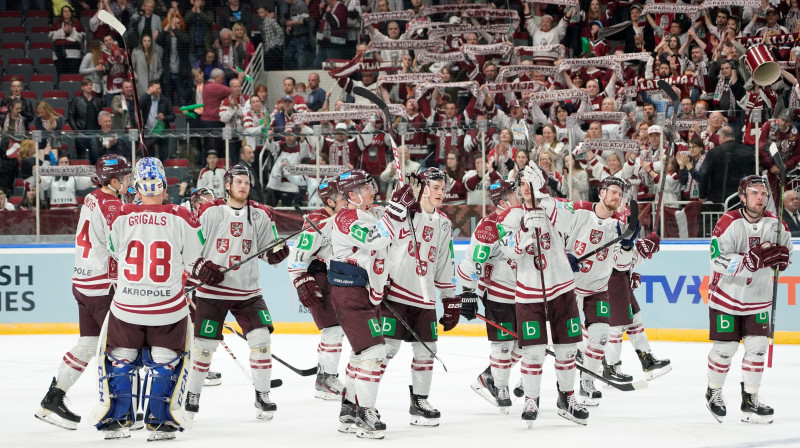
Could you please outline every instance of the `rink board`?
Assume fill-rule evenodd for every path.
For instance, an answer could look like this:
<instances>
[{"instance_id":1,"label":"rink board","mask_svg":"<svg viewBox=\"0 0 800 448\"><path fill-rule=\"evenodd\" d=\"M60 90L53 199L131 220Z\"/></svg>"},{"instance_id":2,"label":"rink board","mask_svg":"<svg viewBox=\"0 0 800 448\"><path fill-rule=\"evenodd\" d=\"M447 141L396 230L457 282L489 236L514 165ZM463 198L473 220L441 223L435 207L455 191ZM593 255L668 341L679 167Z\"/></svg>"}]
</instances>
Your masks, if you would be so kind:
<instances>
[{"instance_id":1,"label":"rink board","mask_svg":"<svg viewBox=\"0 0 800 448\"><path fill-rule=\"evenodd\" d=\"M45 246L0 246L0 334L53 333L77 333L77 309L71 291L74 249L67 245L49 245ZM652 339L701 341L707 339L708 313L706 303L710 272L707 239L662 242L662 251L638 269L642 276L642 285L635 293L643 312L644 325ZM299 302L290 282L285 263L275 268L259 261L260 276L265 298L278 332L287 333L317 333L310 314ZM776 343L800 343L800 309L796 304L797 285L800 281L800 263L795 263L780 276ZM450 334L467 335L485 335L484 325L462 324ZM459 241L454 245L456 264L466 255L467 241Z\"/></svg>"}]
</instances>

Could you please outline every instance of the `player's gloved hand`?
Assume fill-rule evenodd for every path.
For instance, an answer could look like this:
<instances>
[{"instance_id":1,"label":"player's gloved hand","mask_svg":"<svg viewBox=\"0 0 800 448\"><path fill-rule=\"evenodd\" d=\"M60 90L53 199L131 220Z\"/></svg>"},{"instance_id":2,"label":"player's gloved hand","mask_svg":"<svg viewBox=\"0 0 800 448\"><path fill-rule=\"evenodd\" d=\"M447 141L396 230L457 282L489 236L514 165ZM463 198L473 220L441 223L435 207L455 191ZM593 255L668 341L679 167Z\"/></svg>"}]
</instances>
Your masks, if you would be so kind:
<instances>
[{"instance_id":1,"label":"player's gloved hand","mask_svg":"<svg viewBox=\"0 0 800 448\"><path fill-rule=\"evenodd\" d=\"M443 325L444 331L448 331L454 328L459 322L460 311L462 306L462 300L457 296L453 297L443 298L442 303L444 310L444 315L440 318L439 323Z\"/></svg>"},{"instance_id":2,"label":"player's gloved hand","mask_svg":"<svg viewBox=\"0 0 800 448\"><path fill-rule=\"evenodd\" d=\"M570 264L570 266L573 272L579 272L581 268L581 264L580 263L575 255L571 253L566 254Z\"/></svg>"},{"instance_id":3,"label":"player's gloved hand","mask_svg":"<svg viewBox=\"0 0 800 448\"><path fill-rule=\"evenodd\" d=\"M460 295L461 301L461 309L460 313L462 317L466 318L467 320L471 320L475 319L477 314L478 308L478 297L471 288L462 288L462 294Z\"/></svg>"},{"instance_id":4,"label":"player's gloved hand","mask_svg":"<svg viewBox=\"0 0 800 448\"><path fill-rule=\"evenodd\" d=\"M271 265L276 265L280 263L287 257L289 253L289 249L287 245L283 244L276 252L277 247L267 253L267 262Z\"/></svg>"},{"instance_id":5,"label":"player's gloved hand","mask_svg":"<svg viewBox=\"0 0 800 448\"><path fill-rule=\"evenodd\" d=\"M785 270L788 266L789 262L789 251L787 247L780 245L773 245L764 251L764 264L769 267L775 268L776 266L781 271Z\"/></svg>"},{"instance_id":6,"label":"player's gloved hand","mask_svg":"<svg viewBox=\"0 0 800 448\"><path fill-rule=\"evenodd\" d=\"M660 242L661 238L654 232L649 236L636 241L636 246L637 250L643 257L647 258L651 258L653 254L659 251L660 247Z\"/></svg>"},{"instance_id":7,"label":"player's gloved hand","mask_svg":"<svg viewBox=\"0 0 800 448\"><path fill-rule=\"evenodd\" d=\"M292 282L297 291L300 302L307 308L311 308L320 304L320 298L322 297L322 293L316 284L314 277L307 273L303 273Z\"/></svg>"},{"instance_id":8,"label":"player's gloved hand","mask_svg":"<svg viewBox=\"0 0 800 448\"><path fill-rule=\"evenodd\" d=\"M767 267L765 263L765 258L773 249L764 245L757 245L750 249L750 251L744 256L743 263L744 267L750 271L755 272L760 269Z\"/></svg>"},{"instance_id":9,"label":"player's gloved hand","mask_svg":"<svg viewBox=\"0 0 800 448\"><path fill-rule=\"evenodd\" d=\"M224 275L221 271L222 267L214 263L210 260L202 258L197 258L191 275L207 285L212 286L219 284L224 280Z\"/></svg>"},{"instance_id":10,"label":"player's gloved hand","mask_svg":"<svg viewBox=\"0 0 800 448\"><path fill-rule=\"evenodd\" d=\"M631 290L635 290L636 289L640 286L641 282L641 274L637 273L632 273L630 279L630 284Z\"/></svg>"},{"instance_id":11,"label":"player's gloved hand","mask_svg":"<svg viewBox=\"0 0 800 448\"><path fill-rule=\"evenodd\" d=\"M631 250L638 235L643 228L640 226L636 227L632 235L628 238L622 239L620 243L623 250Z\"/></svg>"},{"instance_id":12,"label":"player's gloved hand","mask_svg":"<svg viewBox=\"0 0 800 448\"><path fill-rule=\"evenodd\" d=\"M404 184L395 190L387 207L386 212L390 217L396 221L401 222L405 220L409 209L417 202L412 185Z\"/></svg>"}]
</instances>

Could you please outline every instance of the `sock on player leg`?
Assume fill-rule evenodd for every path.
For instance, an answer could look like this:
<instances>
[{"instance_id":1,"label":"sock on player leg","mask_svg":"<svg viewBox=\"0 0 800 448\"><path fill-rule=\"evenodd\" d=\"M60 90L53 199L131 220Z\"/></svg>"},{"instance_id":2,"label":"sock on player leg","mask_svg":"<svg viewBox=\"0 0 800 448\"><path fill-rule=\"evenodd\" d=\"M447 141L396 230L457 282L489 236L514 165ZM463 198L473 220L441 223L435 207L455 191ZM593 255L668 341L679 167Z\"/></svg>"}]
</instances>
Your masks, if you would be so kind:
<instances>
[{"instance_id":1,"label":"sock on player leg","mask_svg":"<svg viewBox=\"0 0 800 448\"><path fill-rule=\"evenodd\" d=\"M77 345L68 351L63 357L59 367L56 384L56 387L66 392L78 379L94 356L94 352L96 351L99 338L95 337L79 337Z\"/></svg>"},{"instance_id":2,"label":"sock on player leg","mask_svg":"<svg viewBox=\"0 0 800 448\"><path fill-rule=\"evenodd\" d=\"M735 354L738 348L738 342L734 341L714 341L708 357L708 384L710 388L715 389L721 388L724 385L726 377L731 365L732 358Z\"/></svg>"},{"instance_id":3,"label":"sock on player leg","mask_svg":"<svg viewBox=\"0 0 800 448\"><path fill-rule=\"evenodd\" d=\"M268 328L258 328L247 333L247 341L250 348L250 356L249 360L252 371L254 386L256 391L261 392L269 392L272 372L271 351L270 347L271 337Z\"/></svg>"},{"instance_id":4,"label":"sock on player leg","mask_svg":"<svg viewBox=\"0 0 800 448\"><path fill-rule=\"evenodd\" d=\"M318 359L322 372L330 374L338 374L338 367L341 356L344 333L341 326L336 325L332 327L328 327L321 330L321 335L318 347Z\"/></svg>"}]
</instances>

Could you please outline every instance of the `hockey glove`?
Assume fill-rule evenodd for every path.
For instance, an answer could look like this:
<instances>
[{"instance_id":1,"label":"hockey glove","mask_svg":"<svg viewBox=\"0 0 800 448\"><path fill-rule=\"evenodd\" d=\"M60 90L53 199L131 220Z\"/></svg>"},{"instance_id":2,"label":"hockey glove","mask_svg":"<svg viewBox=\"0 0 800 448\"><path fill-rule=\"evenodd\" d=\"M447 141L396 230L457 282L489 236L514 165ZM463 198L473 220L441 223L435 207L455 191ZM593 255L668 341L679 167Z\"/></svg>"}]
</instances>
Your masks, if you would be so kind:
<instances>
[{"instance_id":1,"label":"hockey glove","mask_svg":"<svg viewBox=\"0 0 800 448\"><path fill-rule=\"evenodd\" d=\"M458 296L455 297L443 298L442 303L444 310L444 315L440 318L439 323L443 325L445 331L450 331L458 324L462 302Z\"/></svg>"},{"instance_id":2,"label":"hockey glove","mask_svg":"<svg viewBox=\"0 0 800 448\"><path fill-rule=\"evenodd\" d=\"M581 268L581 264L578 260L576 256L570 253L566 254L570 264L570 266L573 272L579 272Z\"/></svg>"},{"instance_id":3,"label":"hockey glove","mask_svg":"<svg viewBox=\"0 0 800 448\"><path fill-rule=\"evenodd\" d=\"M636 289L640 286L641 282L641 274L637 273L632 273L630 279L630 284L631 290L635 290Z\"/></svg>"},{"instance_id":4,"label":"hockey glove","mask_svg":"<svg viewBox=\"0 0 800 448\"><path fill-rule=\"evenodd\" d=\"M322 293L316 284L314 277L307 273L303 273L293 281L294 286L297 290L299 299L303 306L307 308L311 308L320 304L320 298L322 297Z\"/></svg>"},{"instance_id":5,"label":"hockey glove","mask_svg":"<svg viewBox=\"0 0 800 448\"><path fill-rule=\"evenodd\" d=\"M467 320L471 320L475 319L478 309L478 297L471 288L462 288L462 294L460 295L461 301L461 309L460 313L462 317L466 318Z\"/></svg>"},{"instance_id":6,"label":"hockey glove","mask_svg":"<svg viewBox=\"0 0 800 448\"><path fill-rule=\"evenodd\" d=\"M417 202L413 188L409 183L401 186L393 192L391 199L385 212L394 220L398 222L402 222L406 219L407 211Z\"/></svg>"},{"instance_id":7,"label":"hockey glove","mask_svg":"<svg viewBox=\"0 0 800 448\"><path fill-rule=\"evenodd\" d=\"M641 239L636 242L636 246L637 250L642 257L647 258L651 258L653 254L659 251L660 247L660 238L654 231L649 237Z\"/></svg>"},{"instance_id":8,"label":"hockey glove","mask_svg":"<svg viewBox=\"0 0 800 448\"><path fill-rule=\"evenodd\" d=\"M776 267L781 271L785 270L788 266L789 262L789 251L787 247L780 245L773 245L764 251L764 264L769 267L776 268Z\"/></svg>"},{"instance_id":9,"label":"hockey glove","mask_svg":"<svg viewBox=\"0 0 800 448\"><path fill-rule=\"evenodd\" d=\"M766 253L772 249L766 248L762 245L758 245L750 249L751 250L744 256L743 263L744 267L750 271L755 272L758 270L766 267L765 261L765 257L770 254Z\"/></svg>"},{"instance_id":10,"label":"hockey glove","mask_svg":"<svg viewBox=\"0 0 800 448\"><path fill-rule=\"evenodd\" d=\"M643 227L639 226L634 231L630 238L620 240L621 248L627 251L632 249L634 245L636 239Z\"/></svg>"},{"instance_id":11,"label":"hockey glove","mask_svg":"<svg viewBox=\"0 0 800 448\"><path fill-rule=\"evenodd\" d=\"M212 286L219 284L224 280L224 275L221 271L222 267L207 259L202 258L198 258L195 263L194 267L191 275L207 285Z\"/></svg>"},{"instance_id":12,"label":"hockey glove","mask_svg":"<svg viewBox=\"0 0 800 448\"><path fill-rule=\"evenodd\" d=\"M267 253L267 262L271 265L276 265L281 263L289 254L289 248L285 243L281 245L280 249L277 248L277 246Z\"/></svg>"}]
</instances>

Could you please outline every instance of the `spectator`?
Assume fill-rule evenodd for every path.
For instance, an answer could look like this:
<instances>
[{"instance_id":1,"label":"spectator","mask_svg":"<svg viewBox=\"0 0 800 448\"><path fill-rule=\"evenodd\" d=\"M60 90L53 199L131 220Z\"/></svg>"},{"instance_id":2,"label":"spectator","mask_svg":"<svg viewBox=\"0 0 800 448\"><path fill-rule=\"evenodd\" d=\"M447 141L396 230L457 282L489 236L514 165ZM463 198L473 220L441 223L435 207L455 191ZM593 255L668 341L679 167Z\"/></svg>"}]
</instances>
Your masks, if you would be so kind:
<instances>
[{"instance_id":1,"label":"spectator","mask_svg":"<svg viewBox=\"0 0 800 448\"><path fill-rule=\"evenodd\" d=\"M800 237L800 215L797 210L800 209L800 198L796 190L787 190L783 196L783 203L784 211L783 216L785 224L787 225L793 237ZM0 193L0 207L2 204L2 193Z\"/></svg>"},{"instance_id":2,"label":"spectator","mask_svg":"<svg viewBox=\"0 0 800 448\"><path fill-rule=\"evenodd\" d=\"M131 146L129 141L123 137L113 134L112 123L112 117L110 113L106 111L101 111L98 115L98 122L100 126L100 133L92 139L92 148L90 158L92 164L103 155L112 154L122 155L129 157L131 153Z\"/></svg>"},{"instance_id":3,"label":"spectator","mask_svg":"<svg viewBox=\"0 0 800 448\"><path fill-rule=\"evenodd\" d=\"M295 79L291 77L285 77L283 83L283 95L277 100L272 114L273 116L285 108L283 103L285 96L292 96L292 101L297 112L307 112L307 106L304 98L302 96L295 94Z\"/></svg>"},{"instance_id":4,"label":"spectator","mask_svg":"<svg viewBox=\"0 0 800 448\"><path fill-rule=\"evenodd\" d=\"M288 70L307 69L306 49L309 44L309 23L310 17L308 7L305 1L299 0L286 0L289 6L286 16L282 22L286 33L286 46L284 54L284 68Z\"/></svg>"},{"instance_id":5,"label":"spectator","mask_svg":"<svg viewBox=\"0 0 800 448\"><path fill-rule=\"evenodd\" d=\"M72 22L65 22L62 27L49 33L50 40L53 44L53 58L58 74L78 74L82 57L82 47L84 34L74 29Z\"/></svg>"},{"instance_id":6,"label":"spectator","mask_svg":"<svg viewBox=\"0 0 800 448\"><path fill-rule=\"evenodd\" d=\"M240 6L240 0L228 0L228 7L223 9L219 17L217 22L220 26L229 28L238 23L242 23L246 29L250 30L252 22L252 16L250 6L244 7Z\"/></svg>"},{"instance_id":7,"label":"spectator","mask_svg":"<svg viewBox=\"0 0 800 448\"><path fill-rule=\"evenodd\" d=\"M17 77L13 77L10 86L10 95L4 99L0 105L0 125L4 122L9 110L9 106L12 101L17 100L21 103L22 107L21 115L27 124L33 121L35 117L34 112L34 106L32 101L22 97L23 87L23 82ZM6 129L5 125L0 126L0 130Z\"/></svg>"},{"instance_id":8,"label":"spectator","mask_svg":"<svg viewBox=\"0 0 800 448\"><path fill-rule=\"evenodd\" d=\"M98 97L94 96L93 89L93 82L88 78L84 78L81 83L82 94L72 99L69 104L68 123L73 130L80 131L89 131L99 129L97 118L99 113L103 108L103 103ZM91 147L91 139L87 138L77 138L75 144L75 149L77 154L77 158L88 158Z\"/></svg>"},{"instance_id":9,"label":"spectator","mask_svg":"<svg viewBox=\"0 0 800 448\"><path fill-rule=\"evenodd\" d=\"M205 54L204 58L196 62L193 67L200 69L203 73L204 78L204 82L208 82L211 77L211 72L215 69L223 69L222 65L218 62L217 57L216 51L212 50L208 50ZM223 78L223 85L225 80Z\"/></svg>"},{"instance_id":10,"label":"spectator","mask_svg":"<svg viewBox=\"0 0 800 448\"><path fill-rule=\"evenodd\" d=\"M124 80L128 79L129 75L129 70L127 58L125 52L116 42L110 34L104 37L104 43L103 62L105 66L106 75L103 87L103 93L105 96L105 105L109 107L115 95L121 91L121 86Z\"/></svg>"},{"instance_id":11,"label":"spectator","mask_svg":"<svg viewBox=\"0 0 800 448\"><path fill-rule=\"evenodd\" d=\"M232 29L233 45L238 53L244 52L246 56L239 67L243 69L246 68L249 63L251 56L255 52L255 48L248 35L246 30L241 22L234 24Z\"/></svg>"},{"instance_id":12,"label":"spectator","mask_svg":"<svg viewBox=\"0 0 800 448\"><path fill-rule=\"evenodd\" d=\"M320 4L321 17L317 31L316 37L317 47L317 52L313 68L322 69L322 62L328 59L346 59L347 29L347 7L337 0L325 0L325 2Z\"/></svg>"},{"instance_id":13,"label":"spectator","mask_svg":"<svg viewBox=\"0 0 800 448\"><path fill-rule=\"evenodd\" d=\"M132 16L131 21L131 25L136 32L137 40L141 42L141 37L147 35L153 39L157 39L158 35L162 30L162 21L161 17L154 13L155 5L154 0L144 0L142 3L141 10Z\"/></svg>"},{"instance_id":14,"label":"spectator","mask_svg":"<svg viewBox=\"0 0 800 448\"><path fill-rule=\"evenodd\" d=\"M385 190L390 197L397 185L397 169L396 164L392 161L386 165L386 167L380 175L381 182L387 185ZM402 162L402 172L405 174L415 174L419 172L420 168L420 163L411 160L408 149L405 145L400 145L398 148L398 156Z\"/></svg>"},{"instance_id":15,"label":"spectator","mask_svg":"<svg viewBox=\"0 0 800 448\"><path fill-rule=\"evenodd\" d=\"M487 170L483 157L479 156L475 158L475 169L467 172L463 178L463 183L467 191L467 204L472 205L491 204L486 193L488 186L501 179L497 172L489 164Z\"/></svg>"},{"instance_id":16,"label":"spectator","mask_svg":"<svg viewBox=\"0 0 800 448\"><path fill-rule=\"evenodd\" d=\"M206 166L201 169L196 185L197 188L208 188L214 191L215 197L221 198L225 198L225 191L223 178L226 171L225 166L218 166L219 159L216 151L212 149L207 152L206 159Z\"/></svg>"},{"instance_id":17,"label":"spectator","mask_svg":"<svg viewBox=\"0 0 800 448\"><path fill-rule=\"evenodd\" d=\"M708 152L704 165L705 169L701 176L701 182L699 195L702 202L709 201L716 203L724 203L726 199L737 191L740 178L753 173L755 163L753 150L738 144L734 140L733 130L727 124L718 131L720 145L713 148Z\"/></svg>"},{"instance_id":18,"label":"spectator","mask_svg":"<svg viewBox=\"0 0 800 448\"><path fill-rule=\"evenodd\" d=\"M590 190L589 176L586 170L581 166L579 162L570 155L564 159L568 167L572 163L572 172L570 173L569 169L565 167L562 178L565 180L562 183L560 193L570 201L588 201ZM572 179L571 187L572 189L570 196L570 175ZM611 154L618 157L616 153Z\"/></svg>"},{"instance_id":19,"label":"spectator","mask_svg":"<svg viewBox=\"0 0 800 448\"><path fill-rule=\"evenodd\" d=\"M114 14L110 7L109 2L111 0L99 0L96 11L89 21L89 28L92 33L93 39L102 40L107 35L111 35L113 31L110 26L104 23L99 19L98 15L100 11L105 11L113 15Z\"/></svg>"},{"instance_id":20,"label":"spectator","mask_svg":"<svg viewBox=\"0 0 800 448\"><path fill-rule=\"evenodd\" d=\"M42 193L49 191L49 202L51 208L57 208L72 209L80 207L77 200L77 192L81 190L85 190L92 187L92 178L83 176L60 176L56 177L48 176L41 176L41 189ZM62 153L58 159L57 166L70 166L70 160L68 154Z\"/></svg>"},{"instance_id":21,"label":"spectator","mask_svg":"<svg viewBox=\"0 0 800 448\"><path fill-rule=\"evenodd\" d=\"M463 179L465 171L458 156L458 152L452 151L447 154L445 169L448 179L449 187L445 195L443 202L448 205L459 205L466 204L467 191L463 183Z\"/></svg>"},{"instance_id":22,"label":"spectator","mask_svg":"<svg viewBox=\"0 0 800 448\"><path fill-rule=\"evenodd\" d=\"M193 65L201 61L206 53L211 50L214 39L212 29L214 22L214 13L203 9L205 5L205 0L191 0L192 8L185 14L184 19L187 26L187 32L189 39L189 56L190 60ZM206 73L206 81L208 78L208 73Z\"/></svg>"},{"instance_id":23,"label":"spectator","mask_svg":"<svg viewBox=\"0 0 800 448\"><path fill-rule=\"evenodd\" d=\"M769 183L772 187L773 198L779 198L781 187L779 177L779 171L769 150L770 145L774 143L778 149L778 154L782 159L787 173L793 171L800 161L800 134L793 124L793 110L785 108L777 119L768 120L762 127L759 142L759 154L761 166L769 171L768 177Z\"/></svg>"},{"instance_id":24,"label":"spectator","mask_svg":"<svg viewBox=\"0 0 800 448\"><path fill-rule=\"evenodd\" d=\"M463 158L463 144L465 132L459 128L462 123L462 116L458 114L457 103L448 100L443 113L437 112L431 115L428 121L428 126L445 127L454 127L450 129L436 131L430 135L434 139L435 147L434 161L439 164L444 164L447 153L451 150L456 150Z\"/></svg>"},{"instance_id":25,"label":"spectator","mask_svg":"<svg viewBox=\"0 0 800 448\"><path fill-rule=\"evenodd\" d=\"M20 166L18 151L9 151L14 145L18 145L22 138L14 139L7 135L0 137L0 188L4 188L7 191L13 191L14 183L19 172ZM2 129L6 129L5 125Z\"/></svg>"},{"instance_id":26,"label":"spectator","mask_svg":"<svg viewBox=\"0 0 800 448\"><path fill-rule=\"evenodd\" d=\"M262 101L258 95L253 95L248 102L249 106L248 110L244 112L243 125L243 130L246 135L246 144L254 148L257 154L263 145L262 133L264 135L269 128L269 117L264 109Z\"/></svg>"},{"instance_id":27,"label":"spectator","mask_svg":"<svg viewBox=\"0 0 800 448\"><path fill-rule=\"evenodd\" d=\"M15 209L14 205L8 200L8 195L6 189L0 187L0 212L5 211L14 211Z\"/></svg>"},{"instance_id":28,"label":"spectator","mask_svg":"<svg viewBox=\"0 0 800 448\"><path fill-rule=\"evenodd\" d=\"M691 200L699 199L701 179L701 174L703 171L703 166L706 156L705 149L702 141L698 136L690 140L688 144L688 154L679 152L675 155L679 166L680 183L685 187L684 191L688 194L688 198Z\"/></svg>"},{"instance_id":29,"label":"spectator","mask_svg":"<svg viewBox=\"0 0 800 448\"><path fill-rule=\"evenodd\" d=\"M65 122L64 118L55 111L50 104L45 101L41 101L37 106L37 116L33 122L33 127L38 130L47 131L59 131L63 129ZM49 145L54 148L59 148L61 144L59 139L52 137L46 138L39 142L39 148L41 149Z\"/></svg>"},{"instance_id":30,"label":"spectator","mask_svg":"<svg viewBox=\"0 0 800 448\"><path fill-rule=\"evenodd\" d=\"M168 26L172 26L173 28L178 29L183 32L187 31L186 30L186 26L183 20L183 18L176 1L172 1L170 7L167 11L166 16L162 22L162 28L165 32ZM177 24L173 24L173 19L177 19Z\"/></svg>"},{"instance_id":31,"label":"spectator","mask_svg":"<svg viewBox=\"0 0 800 448\"><path fill-rule=\"evenodd\" d=\"M308 75L308 87L310 91L307 100L307 108L313 112L320 111L323 107L326 101L326 91L320 87L320 78L319 74L313 72Z\"/></svg>"},{"instance_id":32,"label":"spectator","mask_svg":"<svg viewBox=\"0 0 800 448\"><path fill-rule=\"evenodd\" d=\"M97 40L91 40L87 46L88 52L84 55L78 72L85 77L92 80L95 94L101 97L103 86L106 80L105 67L103 57L102 43Z\"/></svg>"},{"instance_id":33,"label":"spectator","mask_svg":"<svg viewBox=\"0 0 800 448\"><path fill-rule=\"evenodd\" d=\"M238 164L246 167L250 171L253 184L250 189L249 198L251 200L262 203L263 201L263 190L253 165L255 161L255 153L253 148L247 145L243 145L239 152L239 159Z\"/></svg>"},{"instance_id":34,"label":"spectator","mask_svg":"<svg viewBox=\"0 0 800 448\"><path fill-rule=\"evenodd\" d=\"M532 157L534 160L538 160L538 154L545 152L549 154L554 162L557 171L562 171L565 165L564 158L566 154L565 145L561 142L557 140L557 133L554 124L548 124L541 128L542 136L534 135L535 149L532 153Z\"/></svg>"},{"instance_id":35,"label":"spectator","mask_svg":"<svg viewBox=\"0 0 800 448\"><path fill-rule=\"evenodd\" d=\"M160 81L163 72L162 61L162 54L163 50L160 46L153 44L153 40L150 35L143 35L140 40L140 45L132 51L131 60L135 74L136 84L136 88L138 92L146 92L152 81Z\"/></svg>"},{"instance_id":36,"label":"spectator","mask_svg":"<svg viewBox=\"0 0 800 448\"><path fill-rule=\"evenodd\" d=\"M300 141L296 135L287 135L280 141L267 140L264 149L270 152L274 161L271 168L267 185L267 205L276 206L280 203L283 207L300 205L302 199L299 188L304 182L303 176L297 176L287 175L284 170L289 165L301 164L301 160L310 158L311 152L308 142ZM288 133L294 133L294 127L289 124L284 131Z\"/></svg>"},{"instance_id":37,"label":"spectator","mask_svg":"<svg viewBox=\"0 0 800 448\"><path fill-rule=\"evenodd\" d=\"M550 154L546 152L541 152L538 156L538 164L542 172L546 177L547 184L550 190L550 195L554 197L561 197L562 176L560 172L556 170Z\"/></svg>"},{"instance_id":38,"label":"spectator","mask_svg":"<svg viewBox=\"0 0 800 448\"><path fill-rule=\"evenodd\" d=\"M162 162L170 157L168 141L164 138L159 136L160 132L165 128L169 128L174 121L175 117L172 104L170 100L162 95L160 83L158 80L153 80L148 87L147 94L142 97L139 102L142 113L142 118L144 126L144 131L152 135L144 140L149 153L159 158Z\"/></svg>"},{"instance_id":39,"label":"spectator","mask_svg":"<svg viewBox=\"0 0 800 448\"><path fill-rule=\"evenodd\" d=\"M213 47L217 54L217 59L225 72L226 79L230 80L236 76L237 68L244 69L247 56L246 50L240 47L236 48L233 44L232 31L227 28L223 28L220 32L220 39L214 42Z\"/></svg>"},{"instance_id":40,"label":"spectator","mask_svg":"<svg viewBox=\"0 0 800 448\"><path fill-rule=\"evenodd\" d=\"M163 31L156 40L158 46L162 51L161 67L163 68L162 81L164 88L164 96L177 105L191 104L188 86L186 80L190 75L189 55L185 50L189 43L189 37L183 30L183 25L179 15L173 15Z\"/></svg>"},{"instance_id":41,"label":"spectator","mask_svg":"<svg viewBox=\"0 0 800 448\"><path fill-rule=\"evenodd\" d=\"M114 131L122 131L126 129L138 129L136 122L137 120L135 104L135 96L133 82L129 80L125 80L122 84L122 88L121 93L115 96L112 101L111 107L113 114L112 127Z\"/></svg>"},{"instance_id":42,"label":"spectator","mask_svg":"<svg viewBox=\"0 0 800 448\"><path fill-rule=\"evenodd\" d=\"M259 29L261 33L262 41L264 48L264 69L268 71L280 70L283 69L284 47L284 30L281 26L275 19L275 13L263 7L259 7L257 11L259 19Z\"/></svg>"},{"instance_id":43,"label":"spectator","mask_svg":"<svg viewBox=\"0 0 800 448\"><path fill-rule=\"evenodd\" d=\"M513 158L517 150L513 145L513 132L507 128L503 128L498 135L498 142L492 150L488 153L487 157L489 162L502 178L506 178L511 169L515 166Z\"/></svg>"},{"instance_id":44,"label":"spectator","mask_svg":"<svg viewBox=\"0 0 800 448\"><path fill-rule=\"evenodd\" d=\"M37 163L41 166L49 166L57 164L56 152L48 147L42 150L37 150L35 142L30 139L25 139L19 143L19 164L20 166L19 177L27 182L34 182L34 170Z\"/></svg>"},{"instance_id":45,"label":"spectator","mask_svg":"<svg viewBox=\"0 0 800 448\"><path fill-rule=\"evenodd\" d=\"M530 160L527 151L524 149L516 149L516 152L514 156L514 164L507 175L506 180L512 183L516 182L517 177L523 170Z\"/></svg>"},{"instance_id":46,"label":"spectator","mask_svg":"<svg viewBox=\"0 0 800 448\"><path fill-rule=\"evenodd\" d=\"M25 187L25 194L22 201L17 209L20 210L31 211L35 211L37 207L37 200L36 196L37 192L37 189L34 183L26 182ZM41 209L49 209L48 205L46 201L40 201Z\"/></svg>"},{"instance_id":47,"label":"spectator","mask_svg":"<svg viewBox=\"0 0 800 448\"><path fill-rule=\"evenodd\" d=\"M280 133L284 132L284 127L291 122L293 115L296 111L294 107L294 97L288 95L283 97L282 104L283 102L283 108L276 114L272 123L273 132Z\"/></svg>"},{"instance_id":48,"label":"spectator","mask_svg":"<svg viewBox=\"0 0 800 448\"><path fill-rule=\"evenodd\" d=\"M64 24L71 24L74 30L75 30L83 34L84 30L79 20L75 16L75 12L71 5L63 5L60 10L60 14L54 21L50 32L55 31L62 29ZM55 7L57 2L54 2Z\"/></svg>"},{"instance_id":49,"label":"spectator","mask_svg":"<svg viewBox=\"0 0 800 448\"><path fill-rule=\"evenodd\" d=\"M251 104L253 98L258 97L261 103L261 110L269 117L269 111L267 101L267 95L268 93L266 85L260 84L254 87L253 95L250 98L245 105L245 113L249 112L252 109Z\"/></svg>"},{"instance_id":50,"label":"spectator","mask_svg":"<svg viewBox=\"0 0 800 448\"><path fill-rule=\"evenodd\" d=\"M542 15L539 25L531 14L531 3L525 2L524 10L525 18L525 26L529 33L535 46L559 44L563 39L566 33L567 25L572 15L574 9L570 8L561 19L555 28L553 28L554 18L549 15ZM540 52L533 55L534 64L545 65L551 65L556 60L558 56L556 52Z\"/></svg>"},{"instance_id":51,"label":"spectator","mask_svg":"<svg viewBox=\"0 0 800 448\"><path fill-rule=\"evenodd\" d=\"M223 100L230 95L231 89L224 85L225 73L222 69L217 68L212 70L210 78L203 89L203 110L200 117L201 121L199 125L201 128L221 130L225 125L220 119L220 106ZM204 142L205 150L215 149L219 153L222 147L222 139L218 137L206 137Z\"/></svg>"},{"instance_id":52,"label":"spectator","mask_svg":"<svg viewBox=\"0 0 800 448\"><path fill-rule=\"evenodd\" d=\"M136 12L133 4L127 0L117 0L110 4L110 8L115 17L129 30L130 26L131 19Z\"/></svg>"},{"instance_id":53,"label":"spectator","mask_svg":"<svg viewBox=\"0 0 800 448\"><path fill-rule=\"evenodd\" d=\"M230 79L230 95L221 102L219 110L219 119L225 126L233 131L230 141L230 151L234 154L239 152L242 142L239 136L244 130L244 106L248 99L247 95L241 93L241 79Z\"/></svg>"}]
</instances>

